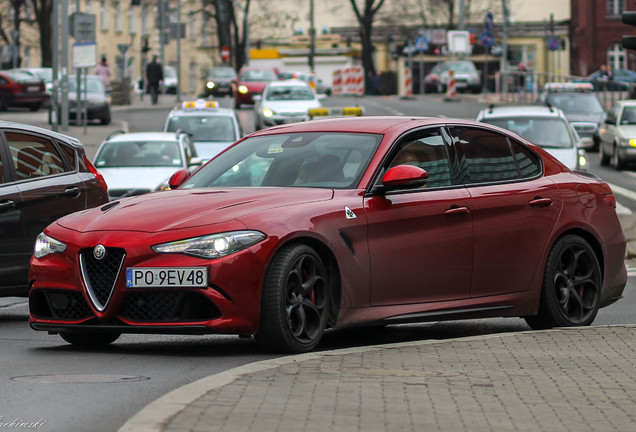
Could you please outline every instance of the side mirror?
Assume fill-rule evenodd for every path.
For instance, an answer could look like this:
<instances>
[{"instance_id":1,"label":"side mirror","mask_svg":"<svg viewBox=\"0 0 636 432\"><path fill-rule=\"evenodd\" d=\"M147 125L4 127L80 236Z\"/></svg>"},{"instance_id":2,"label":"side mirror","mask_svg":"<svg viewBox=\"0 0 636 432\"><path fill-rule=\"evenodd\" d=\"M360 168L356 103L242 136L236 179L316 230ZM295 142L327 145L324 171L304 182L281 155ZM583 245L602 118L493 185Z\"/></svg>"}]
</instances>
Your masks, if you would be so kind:
<instances>
[{"instance_id":1,"label":"side mirror","mask_svg":"<svg viewBox=\"0 0 636 432\"><path fill-rule=\"evenodd\" d=\"M398 165L388 170L382 178L382 184L385 191L396 189L412 189L420 187L426 183L428 179L428 175L426 171L419 167L408 165Z\"/></svg>"},{"instance_id":2,"label":"side mirror","mask_svg":"<svg viewBox=\"0 0 636 432\"><path fill-rule=\"evenodd\" d=\"M203 158L199 157L195 157L191 158L188 164L188 166L202 166L205 160Z\"/></svg>"},{"instance_id":3,"label":"side mirror","mask_svg":"<svg viewBox=\"0 0 636 432\"><path fill-rule=\"evenodd\" d=\"M170 178L168 182L170 189L174 189L178 187L186 181L191 175L190 169L184 168L173 174Z\"/></svg>"}]
</instances>

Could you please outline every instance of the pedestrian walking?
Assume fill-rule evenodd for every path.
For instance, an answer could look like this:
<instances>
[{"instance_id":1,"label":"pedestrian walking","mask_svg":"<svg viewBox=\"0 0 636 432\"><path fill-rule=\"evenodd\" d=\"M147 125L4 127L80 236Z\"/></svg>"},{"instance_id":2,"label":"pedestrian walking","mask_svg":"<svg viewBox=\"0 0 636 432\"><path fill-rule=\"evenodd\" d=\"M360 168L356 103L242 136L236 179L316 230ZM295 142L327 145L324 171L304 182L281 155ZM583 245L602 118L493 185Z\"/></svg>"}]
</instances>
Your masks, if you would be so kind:
<instances>
[{"instance_id":1,"label":"pedestrian walking","mask_svg":"<svg viewBox=\"0 0 636 432\"><path fill-rule=\"evenodd\" d=\"M159 90L159 86L163 78L163 68L161 64L157 61L158 59L157 55L154 55L151 62L147 64L146 69L146 79L147 83L151 96L151 100L153 105L157 104L158 100Z\"/></svg>"},{"instance_id":2,"label":"pedestrian walking","mask_svg":"<svg viewBox=\"0 0 636 432\"><path fill-rule=\"evenodd\" d=\"M105 86L108 90L110 87L110 82L111 70L109 64L107 63L106 56L102 54L101 61L95 66L95 73L101 77Z\"/></svg>"}]
</instances>

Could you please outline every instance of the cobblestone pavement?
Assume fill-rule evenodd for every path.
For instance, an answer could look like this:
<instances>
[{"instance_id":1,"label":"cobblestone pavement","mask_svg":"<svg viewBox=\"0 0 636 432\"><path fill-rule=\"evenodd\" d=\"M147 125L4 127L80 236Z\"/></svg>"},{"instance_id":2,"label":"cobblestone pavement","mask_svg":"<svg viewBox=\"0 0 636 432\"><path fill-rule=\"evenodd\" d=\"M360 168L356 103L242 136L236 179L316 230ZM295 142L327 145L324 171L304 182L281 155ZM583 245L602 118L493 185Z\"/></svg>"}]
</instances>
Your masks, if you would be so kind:
<instances>
[{"instance_id":1,"label":"cobblestone pavement","mask_svg":"<svg viewBox=\"0 0 636 432\"><path fill-rule=\"evenodd\" d=\"M316 431L486 431L619 431L634 430L636 421L636 326L620 325L483 336L445 341L426 341L307 354L257 363L204 379L170 393L147 407L119 430L126 431L206 432L211 431L284 431L293 430Z\"/></svg>"}]
</instances>

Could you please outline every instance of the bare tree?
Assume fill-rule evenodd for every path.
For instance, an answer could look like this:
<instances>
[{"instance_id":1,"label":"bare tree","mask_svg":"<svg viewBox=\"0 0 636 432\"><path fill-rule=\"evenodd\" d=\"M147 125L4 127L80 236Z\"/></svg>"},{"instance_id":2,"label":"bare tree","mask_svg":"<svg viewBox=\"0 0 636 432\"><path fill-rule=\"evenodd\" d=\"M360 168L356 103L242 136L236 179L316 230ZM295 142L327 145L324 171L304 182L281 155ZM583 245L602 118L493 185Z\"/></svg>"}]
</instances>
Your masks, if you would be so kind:
<instances>
[{"instance_id":1,"label":"bare tree","mask_svg":"<svg viewBox=\"0 0 636 432\"><path fill-rule=\"evenodd\" d=\"M53 0L30 0L34 11L36 24L39 30L40 38L39 38L41 57L41 63L42 67L51 67L53 58L52 45L52 25L51 20L53 9Z\"/></svg>"},{"instance_id":2,"label":"bare tree","mask_svg":"<svg viewBox=\"0 0 636 432\"><path fill-rule=\"evenodd\" d=\"M359 28L362 47L362 63L366 77L375 77L377 73L375 67L373 59L372 30L375 16L384 3L385 0L364 0L363 8L360 8L355 0L349 0L359 23Z\"/></svg>"}]
</instances>

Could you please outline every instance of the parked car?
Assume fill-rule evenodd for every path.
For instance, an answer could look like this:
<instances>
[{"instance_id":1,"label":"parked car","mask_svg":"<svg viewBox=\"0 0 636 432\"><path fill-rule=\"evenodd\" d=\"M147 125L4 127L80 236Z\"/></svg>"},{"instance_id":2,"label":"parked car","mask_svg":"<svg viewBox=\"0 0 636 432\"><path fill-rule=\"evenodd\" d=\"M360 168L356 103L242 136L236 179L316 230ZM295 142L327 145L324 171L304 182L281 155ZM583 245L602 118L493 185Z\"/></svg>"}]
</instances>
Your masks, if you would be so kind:
<instances>
[{"instance_id":1,"label":"parked car","mask_svg":"<svg viewBox=\"0 0 636 432\"><path fill-rule=\"evenodd\" d=\"M235 81L237 77L236 71L232 67L226 66L219 66L208 69L206 77L203 94L206 96L233 96L233 81Z\"/></svg>"},{"instance_id":2,"label":"parked car","mask_svg":"<svg viewBox=\"0 0 636 432\"><path fill-rule=\"evenodd\" d=\"M171 66L164 66L163 71L163 76L164 74L163 80L161 85L161 89L162 93L169 94L176 94L177 90L178 81L178 77L177 72L175 68Z\"/></svg>"},{"instance_id":3,"label":"parked car","mask_svg":"<svg viewBox=\"0 0 636 432\"><path fill-rule=\"evenodd\" d=\"M205 160L211 159L243 136L243 132L235 110L227 108L221 108L216 101L197 100L184 102L181 107L172 109L166 119L163 131L172 132L182 131L188 133L194 143L199 157Z\"/></svg>"},{"instance_id":4,"label":"parked car","mask_svg":"<svg viewBox=\"0 0 636 432\"><path fill-rule=\"evenodd\" d=\"M83 147L77 139L33 126L12 122L0 121L0 153L0 249L0 296L26 296L28 292L28 279L29 263L36 237L45 227L58 218L72 212L94 207L108 202L107 186L103 178L87 158Z\"/></svg>"},{"instance_id":5,"label":"parked car","mask_svg":"<svg viewBox=\"0 0 636 432\"><path fill-rule=\"evenodd\" d=\"M572 170L587 170L588 166L586 153L580 146L580 138L568 121L564 113L559 108L534 105L516 105L496 106L492 105L486 109L481 110L477 117L477 120L509 130L542 147L566 166Z\"/></svg>"},{"instance_id":6,"label":"parked car","mask_svg":"<svg viewBox=\"0 0 636 432\"><path fill-rule=\"evenodd\" d=\"M538 102L545 105L556 107L562 110L570 122L581 138L581 144L584 149L593 151L597 150L599 142L598 129L599 125L605 115L605 110L602 105L592 87L590 83L546 83L544 90L540 95Z\"/></svg>"},{"instance_id":7,"label":"parked car","mask_svg":"<svg viewBox=\"0 0 636 432\"><path fill-rule=\"evenodd\" d=\"M576 82L584 82L592 84L595 90L608 90L612 91L621 90L627 90L630 84L636 83L636 72L622 68L612 69L611 79L608 79L604 72L600 70L594 72L586 77L576 80Z\"/></svg>"},{"instance_id":8,"label":"parked car","mask_svg":"<svg viewBox=\"0 0 636 432\"><path fill-rule=\"evenodd\" d=\"M111 121L111 98L105 86L101 77L96 75L89 75L85 77L81 77L81 82L80 87L81 91L80 98L83 102L85 96L86 104L86 117L88 121L97 120L103 125L108 125ZM84 116L83 111L84 110L83 103L78 103L77 88L77 81L76 76L70 75L68 79L69 120L74 120L79 122ZM86 90L83 89L86 85Z\"/></svg>"},{"instance_id":9,"label":"parked car","mask_svg":"<svg viewBox=\"0 0 636 432\"><path fill-rule=\"evenodd\" d=\"M636 100L623 100L615 103L608 112L599 130L600 140L600 145L601 165L606 165L610 164L618 170L624 169L630 163L636 161Z\"/></svg>"},{"instance_id":10,"label":"parked car","mask_svg":"<svg viewBox=\"0 0 636 432\"><path fill-rule=\"evenodd\" d=\"M192 174L186 169L176 172L169 181L173 190L118 200L104 207L68 216L48 226L39 237L31 264L30 325L36 330L57 333L71 344L96 346L112 343L122 333L212 333L254 335L263 349L297 353L315 349L327 328L457 319L514 316L523 317L533 329L590 325L600 309L620 299L628 278L624 260L626 242L616 212L616 199L608 185L594 175L574 173L543 149L501 128L462 119L369 116L308 121L274 127L250 134Z\"/></svg>"},{"instance_id":11,"label":"parked car","mask_svg":"<svg viewBox=\"0 0 636 432\"><path fill-rule=\"evenodd\" d=\"M248 104L253 105L254 101L253 96L261 93L266 85L271 81L277 80L277 71L270 68L242 67L236 80L234 93L235 103L235 108L239 108L244 104Z\"/></svg>"},{"instance_id":12,"label":"parked car","mask_svg":"<svg viewBox=\"0 0 636 432\"><path fill-rule=\"evenodd\" d=\"M100 146L94 159L94 164L100 171L109 187L109 196L113 199L142 194L153 191L167 178L180 169L188 167L191 162L197 163L197 153L188 135L184 133L154 132L138 132L136 133L122 133L109 136Z\"/></svg>"},{"instance_id":13,"label":"parked car","mask_svg":"<svg viewBox=\"0 0 636 432\"><path fill-rule=\"evenodd\" d=\"M52 94L53 84L53 68L44 67L40 68L26 68L12 69L19 72L27 73L36 79L40 79L44 81L46 94L49 96L49 100L44 103L43 106L46 106L50 101L50 98Z\"/></svg>"},{"instance_id":14,"label":"parked car","mask_svg":"<svg viewBox=\"0 0 636 432\"><path fill-rule=\"evenodd\" d=\"M324 98L324 95L317 95L310 85L304 81L300 80L288 80L284 81L273 81L268 84L261 95L254 96L255 102L254 108L255 126L256 130L271 126L301 121L311 120L307 111L312 108L318 108L322 106L320 99Z\"/></svg>"},{"instance_id":15,"label":"parked car","mask_svg":"<svg viewBox=\"0 0 636 432\"><path fill-rule=\"evenodd\" d=\"M0 71L0 111L5 111L10 107L18 107L27 108L32 111L36 111L44 104L48 102L50 97L46 92L45 84L42 79L34 77L26 73L14 71Z\"/></svg>"},{"instance_id":16,"label":"parked car","mask_svg":"<svg viewBox=\"0 0 636 432\"><path fill-rule=\"evenodd\" d=\"M449 80L450 82L450 70L454 71L455 82L457 92L470 91L473 93L480 93L482 88L481 77L473 62L469 61L463 61L455 60L453 61L446 61L436 64L433 68L430 73L425 76L424 81L424 92L432 92L443 93L447 91Z\"/></svg>"}]
</instances>

